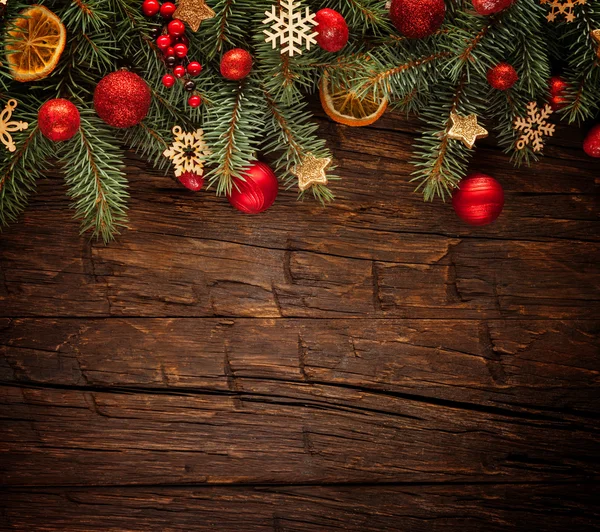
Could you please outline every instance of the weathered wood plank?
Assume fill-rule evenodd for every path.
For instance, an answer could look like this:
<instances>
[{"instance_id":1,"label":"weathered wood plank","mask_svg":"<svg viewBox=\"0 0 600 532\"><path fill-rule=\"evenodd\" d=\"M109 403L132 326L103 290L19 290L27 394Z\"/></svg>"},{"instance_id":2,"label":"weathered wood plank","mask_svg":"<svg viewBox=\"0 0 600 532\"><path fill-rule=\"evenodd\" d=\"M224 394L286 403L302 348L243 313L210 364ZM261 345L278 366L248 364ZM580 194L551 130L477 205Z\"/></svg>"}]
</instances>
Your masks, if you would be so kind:
<instances>
[{"instance_id":1,"label":"weathered wood plank","mask_svg":"<svg viewBox=\"0 0 600 532\"><path fill-rule=\"evenodd\" d=\"M373 532L393 531L428 532L435 530L487 531L530 530L541 532L598 530L600 515L593 499L594 485L576 484L553 485L513 485L371 486L349 487L323 486L257 487L224 488L218 487L106 489L47 489L27 492L11 491L2 493L0 525L3 529L70 532L177 531L193 531L298 532L330 531Z\"/></svg>"}]
</instances>

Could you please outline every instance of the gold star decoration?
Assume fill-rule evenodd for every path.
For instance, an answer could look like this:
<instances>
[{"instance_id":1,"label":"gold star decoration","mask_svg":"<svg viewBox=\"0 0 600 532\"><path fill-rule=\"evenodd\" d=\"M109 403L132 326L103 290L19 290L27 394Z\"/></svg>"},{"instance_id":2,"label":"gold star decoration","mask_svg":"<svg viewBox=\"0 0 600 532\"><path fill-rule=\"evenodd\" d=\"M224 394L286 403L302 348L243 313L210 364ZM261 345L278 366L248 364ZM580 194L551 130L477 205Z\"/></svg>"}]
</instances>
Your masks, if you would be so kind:
<instances>
[{"instance_id":1,"label":"gold star decoration","mask_svg":"<svg viewBox=\"0 0 600 532\"><path fill-rule=\"evenodd\" d=\"M450 116L453 125L448 133L449 138L462 141L468 148L472 149L478 139L486 138L489 134L487 130L482 127L477 123L478 119L477 115L473 114L465 117L452 112Z\"/></svg>"},{"instance_id":2,"label":"gold star decoration","mask_svg":"<svg viewBox=\"0 0 600 532\"><path fill-rule=\"evenodd\" d=\"M327 185L328 181L325 169L331 164L332 160L331 158L317 158L311 152L303 159L301 164L295 166L292 170L292 174L298 177L299 190L303 192L309 188L317 184Z\"/></svg>"},{"instance_id":3,"label":"gold star decoration","mask_svg":"<svg viewBox=\"0 0 600 532\"><path fill-rule=\"evenodd\" d=\"M0 141L5 145L9 152L12 152L16 151L16 147L10 133L27 129L29 125L28 123L21 121L11 121L12 113L18 104L16 99L10 99L7 103L4 109L0 114Z\"/></svg>"},{"instance_id":4,"label":"gold star decoration","mask_svg":"<svg viewBox=\"0 0 600 532\"><path fill-rule=\"evenodd\" d=\"M600 59L600 29L596 29L591 31L591 35L598 45L597 48L597 52L596 52L599 59Z\"/></svg>"},{"instance_id":5,"label":"gold star decoration","mask_svg":"<svg viewBox=\"0 0 600 532\"><path fill-rule=\"evenodd\" d=\"M576 20L575 9L576 6L581 6L586 4L588 0L540 0L541 5L550 5L550 10L546 18L550 22L554 22L561 16L565 17L566 22L573 22Z\"/></svg>"},{"instance_id":6,"label":"gold star decoration","mask_svg":"<svg viewBox=\"0 0 600 532\"><path fill-rule=\"evenodd\" d=\"M206 0L179 0L177 9L174 13L173 17L181 20L189 25L193 32L197 32L201 25L202 21L213 18L215 16L215 12L206 4Z\"/></svg>"}]
</instances>

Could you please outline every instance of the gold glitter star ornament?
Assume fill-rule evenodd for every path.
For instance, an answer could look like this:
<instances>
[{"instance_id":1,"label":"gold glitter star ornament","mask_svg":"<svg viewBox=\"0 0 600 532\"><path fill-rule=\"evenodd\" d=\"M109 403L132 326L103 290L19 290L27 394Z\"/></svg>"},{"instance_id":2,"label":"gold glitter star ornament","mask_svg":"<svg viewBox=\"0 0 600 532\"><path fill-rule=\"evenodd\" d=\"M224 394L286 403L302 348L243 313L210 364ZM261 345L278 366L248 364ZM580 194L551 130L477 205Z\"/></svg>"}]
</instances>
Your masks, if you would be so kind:
<instances>
[{"instance_id":1,"label":"gold glitter star ornament","mask_svg":"<svg viewBox=\"0 0 600 532\"><path fill-rule=\"evenodd\" d=\"M189 172L203 177L204 171L204 164L206 159L210 152L204 140L204 133L202 129L198 129L193 132L183 132L182 127L176 126L172 129L175 136L173 143L162 155L171 160L175 170L175 176L179 178L185 173Z\"/></svg>"},{"instance_id":2,"label":"gold glitter star ornament","mask_svg":"<svg viewBox=\"0 0 600 532\"><path fill-rule=\"evenodd\" d=\"M462 141L468 148L472 149L478 139L486 138L489 134L487 130L482 127L478 124L478 117L474 114L465 117L452 112L450 116L452 122L452 126L448 133L448 137L452 139Z\"/></svg>"},{"instance_id":3,"label":"gold glitter star ornament","mask_svg":"<svg viewBox=\"0 0 600 532\"><path fill-rule=\"evenodd\" d=\"M27 129L29 125L28 123L21 121L11 121L12 113L18 104L16 99L10 99L7 103L4 109L0 114L0 141L5 145L9 152L13 152L16 151L16 147L12 138L11 132L23 131Z\"/></svg>"},{"instance_id":4,"label":"gold glitter star ornament","mask_svg":"<svg viewBox=\"0 0 600 532\"><path fill-rule=\"evenodd\" d=\"M179 19L186 23L191 28L193 32L197 32L202 22L215 16L215 12L207 5L205 0L179 0L176 10L173 15L173 18Z\"/></svg>"},{"instance_id":5,"label":"gold glitter star ornament","mask_svg":"<svg viewBox=\"0 0 600 532\"><path fill-rule=\"evenodd\" d=\"M332 160L331 158L317 158L311 152L302 160L301 164L295 166L291 172L293 175L297 176L299 189L303 192L315 185L327 185L328 181L325 171L327 167L331 164Z\"/></svg>"}]
</instances>

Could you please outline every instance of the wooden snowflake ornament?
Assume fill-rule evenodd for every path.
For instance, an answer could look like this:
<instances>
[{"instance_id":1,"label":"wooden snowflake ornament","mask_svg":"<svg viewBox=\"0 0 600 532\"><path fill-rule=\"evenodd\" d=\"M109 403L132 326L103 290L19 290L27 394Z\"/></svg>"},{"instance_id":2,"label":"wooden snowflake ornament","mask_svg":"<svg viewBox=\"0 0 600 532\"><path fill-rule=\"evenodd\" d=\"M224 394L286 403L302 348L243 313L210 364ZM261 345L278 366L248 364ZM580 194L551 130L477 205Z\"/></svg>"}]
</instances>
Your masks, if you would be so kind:
<instances>
[{"instance_id":1,"label":"wooden snowflake ornament","mask_svg":"<svg viewBox=\"0 0 600 532\"><path fill-rule=\"evenodd\" d=\"M23 131L27 129L29 125L28 123L21 121L11 121L12 113L18 104L16 99L10 99L7 103L4 109L0 114L0 141L5 145L9 152L13 152L16 151L16 147L12 138L11 132Z\"/></svg>"},{"instance_id":2,"label":"wooden snowflake ornament","mask_svg":"<svg viewBox=\"0 0 600 532\"><path fill-rule=\"evenodd\" d=\"M519 151L523 149L530 144L535 153L542 151L544 144L544 137L551 137L555 131L555 125L546 122L553 112L551 106L546 104L542 110L538 109L537 102L530 102L527 106L528 112L526 118L520 117L515 118L514 129L518 131L522 131L522 135L517 142L516 146Z\"/></svg>"},{"instance_id":3,"label":"wooden snowflake ornament","mask_svg":"<svg viewBox=\"0 0 600 532\"><path fill-rule=\"evenodd\" d=\"M162 155L171 160L175 170L175 176L178 178L187 172L193 173L201 177L204 173L204 165L206 158L211 154L204 140L204 133L202 129L197 129L196 131L188 133L183 131L181 127L175 126L172 131L175 136L173 143Z\"/></svg>"},{"instance_id":4,"label":"wooden snowflake ornament","mask_svg":"<svg viewBox=\"0 0 600 532\"><path fill-rule=\"evenodd\" d=\"M313 30L316 25L315 14L311 13L307 6L303 15L300 5L300 2L292 0L281 0L277 6L273 5L271 11L266 11L267 18L262 21L263 25L271 24L270 30L263 30L267 43L271 43L274 50L279 42L282 48L281 54L287 53L291 58L295 54L301 55L305 46L307 50L310 50L312 44L317 44L316 38L319 34Z\"/></svg>"},{"instance_id":5,"label":"wooden snowflake ornament","mask_svg":"<svg viewBox=\"0 0 600 532\"><path fill-rule=\"evenodd\" d=\"M553 22L561 15L565 17L566 22L574 22L576 17L574 11L575 6L585 5L588 0L540 0L541 5L550 5L550 11L546 17L549 22Z\"/></svg>"}]
</instances>

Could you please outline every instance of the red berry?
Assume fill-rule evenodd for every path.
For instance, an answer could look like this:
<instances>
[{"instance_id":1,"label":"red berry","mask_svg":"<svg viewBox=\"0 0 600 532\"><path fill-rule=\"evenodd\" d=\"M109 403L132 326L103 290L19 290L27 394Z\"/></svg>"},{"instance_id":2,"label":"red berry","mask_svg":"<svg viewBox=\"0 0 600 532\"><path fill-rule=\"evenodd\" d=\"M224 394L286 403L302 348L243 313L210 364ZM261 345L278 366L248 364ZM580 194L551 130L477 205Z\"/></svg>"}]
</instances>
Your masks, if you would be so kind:
<instances>
[{"instance_id":1,"label":"red berry","mask_svg":"<svg viewBox=\"0 0 600 532\"><path fill-rule=\"evenodd\" d=\"M167 35L163 35L159 37L158 37L156 41L156 43L159 49L164 50L171 46L171 37Z\"/></svg>"},{"instance_id":2,"label":"red berry","mask_svg":"<svg viewBox=\"0 0 600 532\"><path fill-rule=\"evenodd\" d=\"M240 48L236 48L224 54L221 60L220 69L222 76L230 80L240 80L246 77L251 72L253 63L252 57L248 51Z\"/></svg>"},{"instance_id":3,"label":"red berry","mask_svg":"<svg viewBox=\"0 0 600 532\"><path fill-rule=\"evenodd\" d=\"M162 84L167 88L171 88L175 84L176 80L174 76L170 74L165 74L162 79Z\"/></svg>"},{"instance_id":4,"label":"red berry","mask_svg":"<svg viewBox=\"0 0 600 532\"><path fill-rule=\"evenodd\" d=\"M503 62L494 66L488 71L487 76L488 83L494 88L498 90L504 91L512 88L519 78L519 77L514 67L508 63Z\"/></svg>"},{"instance_id":5,"label":"red berry","mask_svg":"<svg viewBox=\"0 0 600 532\"><path fill-rule=\"evenodd\" d=\"M195 108L199 107L202 102L202 101L201 97L197 95L193 95L188 99L188 103L191 107Z\"/></svg>"},{"instance_id":6,"label":"red berry","mask_svg":"<svg viewBox=\"0 0 600 532\"><path fill-rule=\"evenodd\" d=\"M170 46L162 51L165 57L175 56L175 51L173 47Z\"/></svg>"},{"instance_id":7,"label":"red berry","mask_svg":"<svg viewBox=\"0 0 600 532\"><path fill-rule=\"evenodd\" d=\"M551 96L550 100L550 104L553 110L557 111L563 108L567 105L566 92L568 86L567 82L563 80L560 76L554 76L550 78L549 84L549 88Z\"/></svg>"},{"instance_id":8,"label":"red berry","mask_svg":"<svg viewBox=\"0 0 600 532\"><path fill-rule=\"evenodd\" d=\"M199 62L195 61L193 61L188 64L187 69L188 74L192 76L196 76L200 74L202 70L202 66Z\"/></svg>"},{"instance_id":9,"label":"red berry","mask_svg":"<svg viewBox=\"0 0 600 532\"><path fill-rule=\"evenodd\" d=\"M173 70L173 74L178 78L182 78L185 74L186 70L184 69L186 68L181 65L177 65Z\"/></svg>"},{"instance_id":10,"label":"red berry","mask_svg":"<svg viewBox=\"0 0 600 532\"><path fill-rule=\"evenodd\" d=\"M316 40L320 47L329 52L338 52L347 44L349 36L349 30L346 22L343 16L335 10L326 8L318 11L315 16L315 20L317 23L315 30L318 34Z\"/></svg>"},{"instance_id":11,"label":"red berry","mask_svg":"<svg viewBox=\"0 0 600 532\"><path fill-rule=\"evenodd\" d=\"M184 35L183 35L179 37L178 38L177 42L180 42L184 44L189 47L189 39Z\"/></svg>"},{"instance_id":12,"label":"red berry","mask_svg":"<svg viewBox=\"0 0 600 532\"><path fill-rule=\"evenodd\" d=\"M495 14L500 12L506 9L512 5L514 0L474 0L472 1L475 11L480 15L485 16Z\"/></svg>"},{"instance_id":13,"label":"red berry","mask_svg":"<svg viewBox=\"0 0 600 532\"><path fill-rule=\"evenodd\" d=\"M175 19L168 23L168 31L169 35L178 37L183 35L185 32L185 25L180 19Z\"/></svg>"},{"instance_id":14,"label":"red berry","mask_svg":"<svg viewBox=\"0 0 600 532\"><path fill-rule=\"evenodd\" d=\"M188 48L185 44L181 43L179 43L174 46L175 55L180 58L182 58L186 57L188 52Z\"/></svg>"},{"instance_id":15,"label":"red berry","mask_svg":"<svg viewBox=\"0 0 600 532\"><path fill-rule=\"evenodd\" d=\"M178 178L182 185L188 189L192 191L197 192L201 190L204 183L204 176L191 172L186 172L179 176Z\"/></svg>"},{"instance_id":16,"label":"red berry","mask_svg":"<svg viewBox=\"0 0 600 532\"><path fill-rule=\"evenodd\" d=\"M176 10L176 5L171 2L164 2L160 8L160 15L164 18L171 18Z\"/></svg>"},{"instance_id":17,"label":"red berry","mask_svg":"<svg viewBox=\"0 0 600 532\"><path fill-rule=\"evenodd\" d=\"M156 0L144 0L142 7L142 11L144 15L148 17L152 17L159 13L160 7L160 3Z\"/></svg>"}]
</instances>

